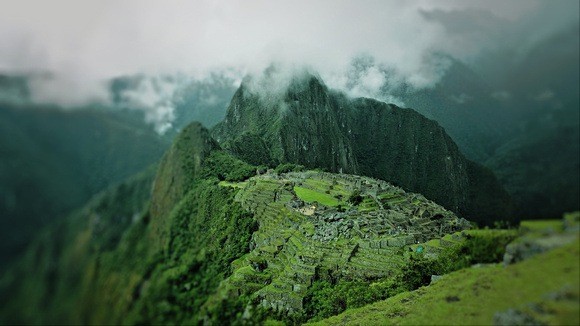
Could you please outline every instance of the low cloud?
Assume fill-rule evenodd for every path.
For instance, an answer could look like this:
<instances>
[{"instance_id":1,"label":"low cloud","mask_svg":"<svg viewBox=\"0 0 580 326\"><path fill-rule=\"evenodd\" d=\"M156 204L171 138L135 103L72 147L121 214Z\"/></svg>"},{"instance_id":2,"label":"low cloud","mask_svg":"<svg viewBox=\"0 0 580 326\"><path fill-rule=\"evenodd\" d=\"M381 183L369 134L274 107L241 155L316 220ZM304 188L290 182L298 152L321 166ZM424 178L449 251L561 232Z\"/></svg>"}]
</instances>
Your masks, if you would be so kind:
<instances>
[{"instance_id":1,"label":"low cloud","mask_svg":"<svg viewBox=\"0 0 580 326\"><path fill-rule=\"evenodd\" d=\"M501 91L497 91L493 92L490 94L491 98L492 98L499 101L507 101L511 99L512 98L512 94L508 91L504 90L499 90Z\"/></svg>"},{"instance_id":2,"label":"low cloud","mask_svg":"<svg viewBox=\"0 0 580 326\"><path fill-rule=\"evenodd\" d=\"M120 91L119 97L122 104L130 109L137 110L143 112L146 122L152 124L158 133L163 134L172 127L172 123L175 117L175 107L174 102L175 98L175 94L179 86L173 79L160 77L145 77L139 79L134 87L126 89Z\"/></svg>"},{"instance_id":3,"label":"low cloud","mask_svg":"<svg viewBox=\"0 0 580 326\"><path fill-rule=\"evenodd\" d=\"M233 79L239 80L247 74L259 74L275 62L291 67L307 67L319 73L330 87L342 89L352 95L374 97L395 102L388 91L404 86L419 89L433 87L443 77L450 65L447 55L467 62L475 62L489 51L511 46L525 50L531 44L561 27L578 21L578 1L539 2L534 0L469 2L456 0L366 1L266 1L262 0L200 1L171 0L165 1L89 1L57 0L46 2L27 0L4 0L0 14L0 74L29 74L42 77L33 78L30 86L32 99L38 103L51 103L71 107L98 102L107 104L111 101L108 85L111 78L136 75L155 76L185 75L200 81L217 71L235 75ZM171 124L173 109L166 96L176 90L156 80L125 94L126 100L144 108L146 117L161 131ZM372 63L353 75L353 60L362 57L372 58Z\"/></svg>"},{"instance_id":4,"label":"low cloud","mask_svg":"<svg viewBox=\"0 0 580 326\"><path fill-rule=\"evenodd\" d=\"M548 89L546 89L533 96L534 100L541 102L548 101L554 98L555 94L552 90Z\"/></svg>"},{"instance_id":5,"label":"low cloud","mask_svg":"<svg viewBox=\"0 0 580 326\"><path fill-rule=\"evenodd\" d=\"M473 97L465 93L462 93L458 95L452 95L450 98L450 99L458 104L465 104L472 100Z\"/></svg>"}]
</instances>

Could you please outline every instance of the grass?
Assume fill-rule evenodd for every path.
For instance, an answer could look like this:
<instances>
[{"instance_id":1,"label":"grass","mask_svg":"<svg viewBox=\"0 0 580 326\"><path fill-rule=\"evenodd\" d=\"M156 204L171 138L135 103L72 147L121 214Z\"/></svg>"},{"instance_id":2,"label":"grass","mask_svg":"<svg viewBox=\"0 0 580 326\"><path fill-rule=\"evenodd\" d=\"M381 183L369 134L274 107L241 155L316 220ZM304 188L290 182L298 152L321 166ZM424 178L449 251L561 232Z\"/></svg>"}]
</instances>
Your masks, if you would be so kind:
<instances>
[{"instance_id":1,"label":"grass","mask_svg":"<svg viewBox=\"0 0 580 326\"><path fill-rule=\"evenodd\" d=\"M580 222L580 212L576 211L576 212L569 213L565 213L564 216L564 220L567 224L571 225L575 225L577 226Z\"/></svg>"},{"instance_id":2,"label":"grass","mask_svg":"<svg viewBox=\"0 0 580 326\"><path fill-rule=\"evenodd\" d=\"M358 205L358 209L360 212L373 211L379 208L377 204L372 198L368 197L364 197L363 201Z\"/></svg>"},{"instance_id":3,"label":"grass","mask_svg":"<svg viewBox=\"0 0 580 326\"><path fill-rule=\"evenodd\" d=\"M577 240L573 243L534 257L520 263L506 267L498 264L482 268L468 268L450 274L431 286L423 287L415 291L402 293L389 299L360 308L348 310L344 313L316 323L316 325L340 325L433 324L445 325L454 324L464 324L477 325L492 324L493 314L512 308L523 309L533 302L540 303L549 308L548 313L538 317L543 322L550 324L578 324L579 305L578 298L580 283L580 273L579 248L580 244ZM566 301L562 303L546 302L545 295L560 291L564 287L571 289L575 302Z\"/></svg>"},{"instance_id":4,"label":"grass","mask_svg":"<svg viewBox=\"0 0 580 326\"><path fill-rule=\"evenodd\" d=\"M344 203L340 201L336 198L329 194L298 186L294 186L294 190L297 196L302 200L306 202L311 203L315 201L325 206L334 207Z\"/></svg>"},{"instance_id":5,"label":"grass","mask_svg":"<svg viewBox=\"0 0 580 326\"><path fill-rule=\"evenodd\" d=\"M247 183L248 182L234 182L224 181L220 181L219 184L219 186L226 187L231 187L236 189L240 189L244 187Z\"/></svg>"},{"instance_id":6,"label":"grass","mask_svg":"<svg viewBox=\"0 0 580 326\"><path fill-rule=\"evenodd\" d=\"M549 230L556 231L563 231L562 219L559 220L531 220L521 221L520 226L521 229L534 232L539 231L545 231Z\"/></svg>"}]
</instances>

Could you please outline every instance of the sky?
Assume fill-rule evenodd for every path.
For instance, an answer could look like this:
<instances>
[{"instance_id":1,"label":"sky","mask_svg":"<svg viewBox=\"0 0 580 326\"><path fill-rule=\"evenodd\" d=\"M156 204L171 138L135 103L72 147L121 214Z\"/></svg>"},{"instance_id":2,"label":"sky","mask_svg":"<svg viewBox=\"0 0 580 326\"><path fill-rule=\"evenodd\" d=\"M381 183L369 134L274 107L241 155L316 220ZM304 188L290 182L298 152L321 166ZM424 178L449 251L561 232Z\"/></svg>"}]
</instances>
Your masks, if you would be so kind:
<instances>
[{"instance_id":1,"label":"sky","mask_svg":"<svg viewBox=\"0 0 580 326\"><path fill-rule=\"evenodd\" d=\"M475 65L482 56L501 47L513 47L521 54L552 33L578 23L578 0L439 1L427 0L388 1L384 0L257 1L253 0L184 1L176 0L161 1L139 0L102 1L54 0L0 0L0 74L25 74L34 76L29 83L34 101L73 107L95 102L106 103L112 101L108 86L110 78L139 74L158 76L176 73L201 80L217 70L226 73L239 81L245 74L258 74L274 62L292 68L305 66L320 74L332 88L346 89L348 73L354 58L365 56L372 57L375 69L369 69L349 91L355 95L372 95L382 84L404 82L417 88L433 87L444 74L449 64L443 57L433 57L433 53L442 53ZM128 94L127 98L137 100L136 106L149 105L167 119L173 115L164 98L176 87L143 85L146 99L139 100L137 94ZM390 69L390 81L377 68Z\"/></svg>"}]
</instances>

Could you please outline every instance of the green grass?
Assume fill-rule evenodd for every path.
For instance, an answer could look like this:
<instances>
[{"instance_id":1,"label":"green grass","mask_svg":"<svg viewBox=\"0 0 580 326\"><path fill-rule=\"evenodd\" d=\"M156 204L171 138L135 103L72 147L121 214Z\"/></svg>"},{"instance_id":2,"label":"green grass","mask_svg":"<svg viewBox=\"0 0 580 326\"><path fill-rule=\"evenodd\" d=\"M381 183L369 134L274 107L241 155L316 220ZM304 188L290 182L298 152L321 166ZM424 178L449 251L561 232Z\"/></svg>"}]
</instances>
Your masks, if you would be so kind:
<instances>
[{"instance_id":1,"label":"green grass","mask_svg":"<svg viewBox=\"0 0 580 326\"><path fill-rule=\"evenodd\" d=\"M521 229L534 232L539 231L545 231L549 230L556 231L563 231L563 226L561 218L560 220L531 220L521 221L520 226Z\"/></svg>"},{"instance_id":2,"label":"green grass","mask_svg":"<svg viewBox=\"0 0 580 326\"><path fill-rule=\"evenodd\" d=\"M567 213L564 214L564 220L567 224L572 225L578 225L580 222L580 212L578 211L575 212Z\"/></svg>"},{"instance_id":3,"label":"green grass","mask_svg":"<svg viewBox=\"0 0 580 326\"><path fill-rule=\"evenodd\" d=\"M539 316L540 320L549 324L578 324L579 307L578 302L580 279L579 243L577 239L574 243L534 257L521 263L505 267L499 264L481 268L467 268L448 275L435 284L410 292L405 292L383 301L355 309L348 310L340 315L321 321L317 325L340 325L431 324L447 325L454 324L465 324L476 325L492 324L493 315L511 308L524 309L531 302L542 303L548 307L553 307L548 314ZM560 291L564 287L571 289L575 302L566 301L563 303L546 302L545 295Z\"/></svg>"},{"instance_id":4,"label":"green grass","mask_svg":"<svg viewBox=\"0 0 580 326\"><path fill-rule=\"evenodd\" d=\"M344 203L332 196L332 195L299 186L294 186L294 190L297 196L304 201L311 203L315 201L325 206L334 207Z\"/></svg>"},{"instance_id":5,"label":"green grass","mask_svg":"<svg viewBox=\"0 0 580 326\"><path fill-rule=\"evenodd\" d=\"M377 203L371 198L369 197L364 197L363 201L358 205L358 210L362 212L369 211L373 211L379 208L378 207Z\"/></svg>"},{"instance_id":6,"label":"green grass","mask_svg":"<svg viewBox=\"0 0 580 326\"><path fill-rule=\"evenodd\" d=\"M240 189L244 187L247 183L248 182L236 182L220 181L219 184L219 186L226 187L231 187L236 189Z\"/></svg>"},{"instance_id":7,"label":"green grass","mask_svg":"<svg viewBox=\"0 0 580 326\"><path fill-rule=\"evenodd\" d=\"M327 189L330 185L330 183L324 180L313 178L309 178L303 181L305 185L309 186L310 188L323 190Z\"/></svg>"}]
</instances>

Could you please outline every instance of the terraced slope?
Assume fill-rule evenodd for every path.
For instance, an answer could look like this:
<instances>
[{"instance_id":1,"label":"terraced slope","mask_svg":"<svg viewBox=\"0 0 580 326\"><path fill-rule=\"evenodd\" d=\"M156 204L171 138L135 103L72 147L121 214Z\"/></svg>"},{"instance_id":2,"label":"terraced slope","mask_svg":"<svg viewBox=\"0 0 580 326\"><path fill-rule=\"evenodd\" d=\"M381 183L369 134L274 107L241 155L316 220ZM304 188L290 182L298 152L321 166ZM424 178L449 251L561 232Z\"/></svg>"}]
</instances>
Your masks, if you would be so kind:
<instances>
[{"instance_id":1,"label":"terraced slope","mask_svg":"<svg viewBox=\"0 0 580 326\"><path fill-rule=\"evenodd\" d=\"M241 184L221 183L226 187L234 187L240 189L235 198L246 209L253 213L260 228L252 235L251 250L248 254L232 263L233 274L221 284L214 300L236 296L249 296L252 302L266 309L290 316L303 313L305 296L313 281L323 275L332 275L333 279L368 281L391 276L404 265L404 247L436 238L468 228L470 223L449 211L417 194L408 193L383 181L358 176L309 171L280 174L267 174L254 177Z\"/></svg>"}]
</instances>

